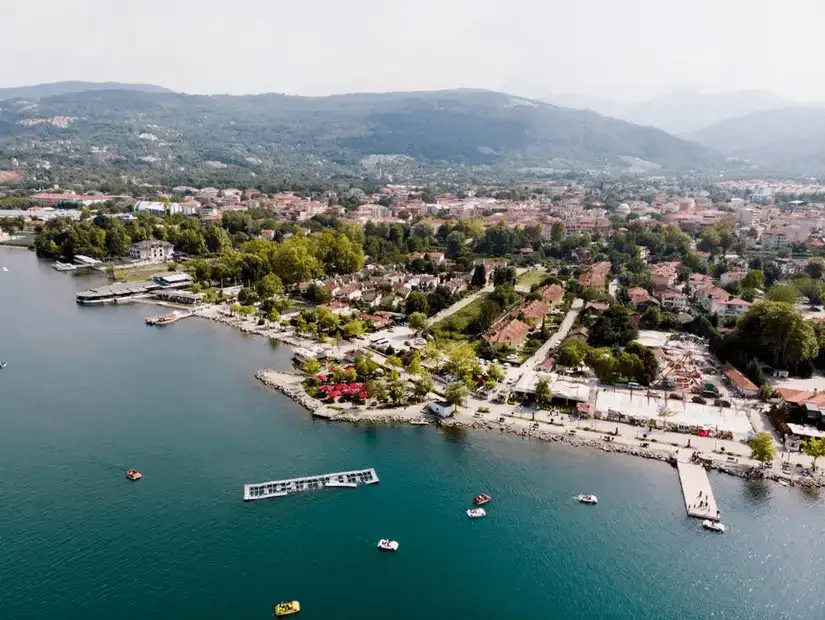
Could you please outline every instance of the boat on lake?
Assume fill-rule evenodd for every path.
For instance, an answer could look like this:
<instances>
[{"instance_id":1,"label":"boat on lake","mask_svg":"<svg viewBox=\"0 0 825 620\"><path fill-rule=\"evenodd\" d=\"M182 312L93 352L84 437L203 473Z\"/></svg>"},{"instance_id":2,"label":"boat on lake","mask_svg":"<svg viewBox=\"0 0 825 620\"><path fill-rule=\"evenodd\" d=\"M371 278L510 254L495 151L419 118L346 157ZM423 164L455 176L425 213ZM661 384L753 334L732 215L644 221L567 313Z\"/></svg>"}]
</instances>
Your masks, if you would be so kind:
<instances>
[{"instance_id":1,"label":"boat on lake","mask_svg":"<svg viewBox=\"0 0 825 620\"><path fill-rule=\"evenodd\" d=\"M596 496L591 494L580 494L578 497L579 502L587 504L592 504L594 505L598 503L598 500Z\"/></svg>"},{"instance_id":2,"label":"boat on lake","mask_svg":"<svg viewBox=\"0 0 825 620\"><path fill-rule=\"evenodd\" d=\"M388 551L393 552L397 551L399 547L399 543L397 541L386 539L382 539L377 543L377 548L382 551Z\"/></svg>"},{"instance_id":3,"label":"boat on lake","mask_svg":"<svg viewBox=\"0 0 825 620\"><path fill-rule=\"evenodd\" d=\"M291 601L285 601L275 604L273 610L273 615L277 617L293 615L299 613L301 609L300 602L296 600Z\"/></svg>"},{"instance_id":4,"label":"boat on lake","mask_svg":"<svg viewBox=\"0 0 825 620\"><path fill-rule=\"evenodd\" d=\"M474 498L474 502L477 506L481 506L487 503L491 500L491 496L481 493L483 494L478 495Z\"/></svg>"},{"instance_id":5,"label":"boat on lake","mask_svg":"<svg viewBox=\"0 0 825 620\"><path fill-rule=\"evenodd\" d=\"M140 480L142 478L142 474L134 469L128 469L130 470L126 470L125 474L128 479L134 481Z\"/></svg>"},{"instance_id":6,"label":"boat on lake","mask_svg":"<svg viewBox=\"0 0 825 620\"><path fill-rule=\"evenodd\" d=\"M486 511L482 508L473 508L467 510L467 516L472 519L481 518L486 517Z\"/></svg>"},{"instance_id":7,"label":"boat on lake","mask_svg":"<svg viewBox=\"0 0 825 620\"><path fill-rule=\"evenodd\" d=\"M181 318L186 315L181 312L175 311L165 315L156 316L152 317L147 317L145 320L148 325L163 325L173 323Z\"/></svg>"},{"instance_id":8,"label":"boat on lake","mask_svg":"<svg viewBox=\"0 0 825 620\"><path fill-rule=\"evenodd\" d=\"M6 368L7 367L8 363L4 361L0 361L0 369Z\"/></svg>"},{"instance_id":9,"label":"boat on lake","mask_svg":"<svg viewBox=\"0 0 825 620\"><path fill-rule=\"evenodd\" d=\"M712 531L719 533L724 533L726 530L726 526L720 522L716 522L709 520L704 520L702 523L703 528Z\"/></svg>"}]
</instances>

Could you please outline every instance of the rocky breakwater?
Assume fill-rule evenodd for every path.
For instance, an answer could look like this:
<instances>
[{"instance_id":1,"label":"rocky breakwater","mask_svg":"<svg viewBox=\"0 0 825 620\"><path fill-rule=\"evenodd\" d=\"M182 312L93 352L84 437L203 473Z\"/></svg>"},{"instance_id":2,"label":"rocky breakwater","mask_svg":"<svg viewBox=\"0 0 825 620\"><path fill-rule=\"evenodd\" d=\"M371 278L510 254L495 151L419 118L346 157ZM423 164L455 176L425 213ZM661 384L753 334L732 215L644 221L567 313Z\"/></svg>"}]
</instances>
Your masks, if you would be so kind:
<instances>
[{"instance_id":1,"label":"rocky breakwater","mask_svg":"<svg viewBox=\"0 0 825 620\"><path fill-rule=\"evenodd\" d=\"M266 369L255 372L255 377L267 386L282 393L314 414L320 413L323 407L323 403L307 395L300 383L298 375L286 373L270 369Z\"/></svg>"}]
</instances>

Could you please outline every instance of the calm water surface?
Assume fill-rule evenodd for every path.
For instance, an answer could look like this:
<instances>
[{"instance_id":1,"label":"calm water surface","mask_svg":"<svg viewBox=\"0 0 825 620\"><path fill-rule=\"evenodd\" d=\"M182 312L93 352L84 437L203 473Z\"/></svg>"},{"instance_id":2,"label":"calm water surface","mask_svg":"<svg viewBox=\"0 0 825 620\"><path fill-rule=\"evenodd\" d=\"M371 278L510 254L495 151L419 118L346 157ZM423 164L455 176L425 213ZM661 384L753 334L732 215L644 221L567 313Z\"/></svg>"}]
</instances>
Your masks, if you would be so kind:
<instances>
[{"instance_id":1,"label":"calm water surface","mask_svg":"<svg viewBox=\"0 0 825 620\"><path fill-rule=\"evenodd\" d=\"M375 619L465 618L572 619L822 619L825 613L820 583L825 552L825 509L819 495L712 475L712 483L730 531L721 537L701 531L698 521L685 519L676 470L661 464L483 433L444 434L432 428L372 428L316 422L294 404L260 385L252 375L258 368L287 366L288 349L194 318L163 328L147 328L142 318L159 312L153 306L78 307L72 293L97 283L94 278L57 273L26 251L0 250L0 307L0 358L10 363L0 374L0 618L127 619L165 618L246 619L271 617L271 603L287 597L302 601L302 618ZM377 468L381 484L354 490L336 490L249 504L241 502L243 483L371 466ZM469 521L464 513L473 495L484 490L494 496L485 520ZM380 554L373 546L383 536L401 541L398 554ZM580 506L573 497L581 491L599 495L599 506ZM145 479L131 484L122 474L130 466L142 471Z\"/></svg>"}]
</instances>

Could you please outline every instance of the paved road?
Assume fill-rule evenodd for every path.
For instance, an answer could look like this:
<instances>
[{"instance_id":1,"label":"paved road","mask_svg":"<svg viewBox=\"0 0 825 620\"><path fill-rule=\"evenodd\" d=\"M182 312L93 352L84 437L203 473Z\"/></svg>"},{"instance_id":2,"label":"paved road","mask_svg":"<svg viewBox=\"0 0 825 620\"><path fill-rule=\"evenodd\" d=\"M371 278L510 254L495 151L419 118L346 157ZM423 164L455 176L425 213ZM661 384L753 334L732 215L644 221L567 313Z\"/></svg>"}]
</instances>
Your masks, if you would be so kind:
<instances>
[{"instance_id":1,"label":"paved road","mask_svg":"<svg viewBox=\"0 0 825 620\"><path fill-rule=\"evenodd\" d=\"M464 298L430 318L427 320L427 326L430 327L436 323L446 318L465 307L480 297L480 296L488 294L493 291L493 285L488 285L478 291Z\"/></svg>"},{"instance_id":2,"label":"paved road","mask_svg":"<svg viewBox=\"0 0 825 620\"><path fill-rule=\"evenodd\" d=\"M582 308L584 303L582 299L578 298L573 301L569 311L563 320L558 330L538 349L536 353L522 364L520 368L523 371L533 368L547 357L548 353L560 345L566 337L575 321Z\"/></svg>"}]
</instances>

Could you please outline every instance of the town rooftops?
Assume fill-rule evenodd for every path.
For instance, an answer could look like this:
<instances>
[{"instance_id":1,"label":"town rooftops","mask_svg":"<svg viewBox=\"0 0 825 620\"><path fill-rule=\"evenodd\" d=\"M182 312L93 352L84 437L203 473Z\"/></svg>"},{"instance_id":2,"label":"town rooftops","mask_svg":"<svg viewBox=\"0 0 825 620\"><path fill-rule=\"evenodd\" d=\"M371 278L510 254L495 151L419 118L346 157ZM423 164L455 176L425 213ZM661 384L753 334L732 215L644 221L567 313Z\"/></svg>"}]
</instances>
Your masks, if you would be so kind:
<instances>
[{"instance_id":1,"label":"town rooftops","mask_svg":"<svg viewBox=\"0 0 825 620\"><path fill-rule=\"evenodd\" d=\"M733 367L729 367L724 372L725 376L743 393L752 392L758 392L759 388L739 371L739 370Z\"/></svg>"},{"instance_id":2,"label":"town rooftops","mask_svg":"<svg viewBox=\"0 0 825 620\"><path fill-rule=\"evenodd\" d=\"M530 330L529 326L523 322L517 319L513 319L500 326L487 332L483 335L483 339L489 342L516 344L520 343L525 337Z\"/></svg>"},{"instance_id":3,"label":"town rooftops","mask_svg":"<svg viewBox=\"0 0 825 620\"><path fill-rule=\"evenodd\" d=\"M558 284L551 284L540 289L539 292L543 301L553 304L559 302L564 297L565 291L564 287Z\"/></svg>"}]
</instances>

